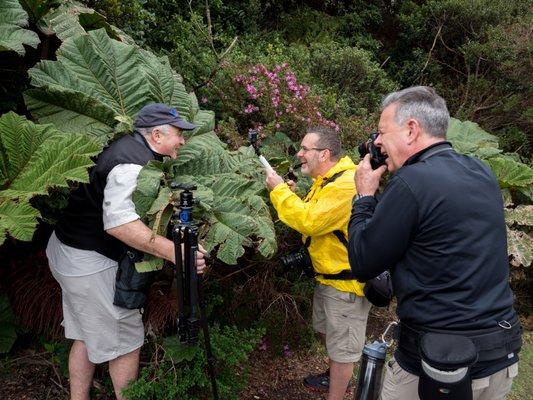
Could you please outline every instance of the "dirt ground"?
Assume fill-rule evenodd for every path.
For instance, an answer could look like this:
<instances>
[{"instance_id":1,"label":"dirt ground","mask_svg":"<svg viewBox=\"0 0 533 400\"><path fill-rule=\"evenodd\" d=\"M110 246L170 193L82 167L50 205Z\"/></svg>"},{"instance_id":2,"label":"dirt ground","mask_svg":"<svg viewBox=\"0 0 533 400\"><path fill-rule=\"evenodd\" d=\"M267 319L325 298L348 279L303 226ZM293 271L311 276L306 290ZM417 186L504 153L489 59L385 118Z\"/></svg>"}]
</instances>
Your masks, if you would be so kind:
<instances>
[{"instance_id":1,"label":"dirt ground","mask_svg":"<svg viewBox=\"0 0 533 400\"><path fill-rule=\"evenodd\" d=\"M310 374L323 372L327 367L327 358L324 351L319 349L299 349L288 355L273 355L268 351L256 350L249 355L249 384L239 397L243 400L283 400L323 399L325 394L313 392L303 385L303 378ZM21 350L19 354L11 357L9 363L0 366L0 399L7 400L68 400L68 382L54 365L42 354L37 354L29 350ZM373 340L380 336L388 321L393 317L390 311L378 309L371 312L367 328L367 341ZM92 398L98 400L112 400L106 389L97 371ZM353 399L353 391L346 394L345 399Z\"/></svg>"}]
</instances>

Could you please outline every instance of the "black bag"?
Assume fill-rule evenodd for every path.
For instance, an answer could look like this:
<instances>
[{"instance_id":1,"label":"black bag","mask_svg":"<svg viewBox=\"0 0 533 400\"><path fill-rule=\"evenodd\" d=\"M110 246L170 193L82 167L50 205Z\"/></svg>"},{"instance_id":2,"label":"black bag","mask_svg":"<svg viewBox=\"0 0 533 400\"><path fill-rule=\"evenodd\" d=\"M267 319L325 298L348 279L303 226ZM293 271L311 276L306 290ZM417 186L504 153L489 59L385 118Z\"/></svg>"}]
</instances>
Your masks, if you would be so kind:
<instances>
[{"instance_id":1,"label":"black bag","mask_svg":"<svg viewBox=\"0 0 533 400\"><path fill-rule=\"evenodd\" d=\"M115 284L115 291L113 304L117 306L129 309L138 309L143 307L145 303L148 290L153 282L158 271L154 271L139 273L135 267L135 262L142 262L143 254L136 250L130 248L119 261Z\"/></svg>"},{"instance_id":2,"label":"black bag","mask_svg":"<svg viewBox=\"0 0 533 400\"><path fill-rule=\"evenodd\" d=\"M392 299L393 295L393 290L391 276L389 271L385 271L378 276L366 282L363 290L366 298L375 306L380 307L385 307L389 305Z\"/></svg>"},{"instance_id":3,"label":"black bag","mask_svg":"<svg viewBox=\"0 0 533 400\"><path fill-rule=\"evenodd\" d=\"M421 400L472 400L472 381L469 368L477 361L478 355L476 347L470 338L465 336L434 333L424 333L420 341L421 373L419 378L418 393Z\"/></svg>"}]
</instances>

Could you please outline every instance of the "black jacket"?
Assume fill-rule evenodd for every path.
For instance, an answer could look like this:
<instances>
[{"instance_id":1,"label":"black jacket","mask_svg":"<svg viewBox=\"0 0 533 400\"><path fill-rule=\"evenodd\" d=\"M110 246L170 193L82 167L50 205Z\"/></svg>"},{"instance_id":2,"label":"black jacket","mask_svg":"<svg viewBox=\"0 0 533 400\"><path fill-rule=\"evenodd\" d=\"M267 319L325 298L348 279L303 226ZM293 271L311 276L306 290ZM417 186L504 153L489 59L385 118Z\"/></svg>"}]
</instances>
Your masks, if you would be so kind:
<instances>
[{"instance_id":1,"label":"black jacket","mask_svg":"<svg viewBox=\"0 0 533 400\"><path fill-rule=\"evenodd\" d=\"M455 153L449 142L440 142L410 157L390 180L378 202L374 197L366 197L354 202L349 228L349 258L352 269L357 279L367 280L390 268L398 304L397 313L401 321L409 324L431 328L457 330L491 328L500 321L513 319L516 315L512 305L513 299L508 280L509 276L506 231L502 198L498 184L489 167L477 159Z\"/></svg>"}]
</instances>

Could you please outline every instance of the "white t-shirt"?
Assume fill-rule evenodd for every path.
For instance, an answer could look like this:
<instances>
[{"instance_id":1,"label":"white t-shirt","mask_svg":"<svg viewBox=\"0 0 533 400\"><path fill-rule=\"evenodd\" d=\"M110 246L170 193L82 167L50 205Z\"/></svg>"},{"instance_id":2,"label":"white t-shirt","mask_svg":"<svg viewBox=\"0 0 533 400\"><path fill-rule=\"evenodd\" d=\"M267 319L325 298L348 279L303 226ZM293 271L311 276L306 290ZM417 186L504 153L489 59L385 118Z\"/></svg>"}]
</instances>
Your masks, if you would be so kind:
<instances>
[{"instance_id":1,"label":"white t-shirt","mask_svg":"<svg viewBox=\"0 0 533 400\"><path fill-rule=\"evenodd\" d=\"M132 195L137 185L137 179L142 166L135 164L119 164L109 172L104 190L103 211L102 217L105 230L113 228L136 220L140 218L135 210L135 206L132 200ZM53 232L48 243L46 251L50 266L57 272L66 276L87 276L117 266L117 262L95 251L79 249L67 245L61 242Z\"/></svg>"}]
</instances>

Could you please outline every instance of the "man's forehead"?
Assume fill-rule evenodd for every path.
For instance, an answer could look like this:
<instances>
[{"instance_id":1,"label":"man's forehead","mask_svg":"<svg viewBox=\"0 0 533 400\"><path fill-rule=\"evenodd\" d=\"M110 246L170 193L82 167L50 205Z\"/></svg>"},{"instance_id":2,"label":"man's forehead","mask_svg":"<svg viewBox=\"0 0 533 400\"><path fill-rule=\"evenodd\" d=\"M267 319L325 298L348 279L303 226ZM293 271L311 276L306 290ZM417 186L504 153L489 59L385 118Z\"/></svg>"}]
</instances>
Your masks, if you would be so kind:
<instances>
[{"instance_id":1,"label":"man's forehead","mask_svg":"<svg viewBox=\"0 0 533 400\"><path fill-rule=\"evenodd\" d=\"M303 144L304 140L306 143L314 143L318 140L318 136L317 134L312 132L307 132L302 141Z\"/></svg>"}]
</instances>

